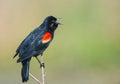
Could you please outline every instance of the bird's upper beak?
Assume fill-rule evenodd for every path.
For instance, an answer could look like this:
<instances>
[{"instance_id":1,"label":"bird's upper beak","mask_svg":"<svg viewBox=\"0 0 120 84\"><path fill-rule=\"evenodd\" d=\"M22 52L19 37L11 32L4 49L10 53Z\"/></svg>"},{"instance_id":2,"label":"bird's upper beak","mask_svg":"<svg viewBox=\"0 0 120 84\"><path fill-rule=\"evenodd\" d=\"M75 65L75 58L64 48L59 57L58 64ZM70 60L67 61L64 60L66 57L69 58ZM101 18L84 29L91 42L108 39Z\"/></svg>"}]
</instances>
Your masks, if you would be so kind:
<instances>
[{"instance_id":1,"label":"bird's upper beak","mask_svg":"<svg viewBox=\"0 0 120 84\"><path fill-rule=\"evenodd\" d=\"M59 25L63 25L63 24L59 22L62 18L57 18L57 21L55 23Z\"/></svg>"}]
</instances>

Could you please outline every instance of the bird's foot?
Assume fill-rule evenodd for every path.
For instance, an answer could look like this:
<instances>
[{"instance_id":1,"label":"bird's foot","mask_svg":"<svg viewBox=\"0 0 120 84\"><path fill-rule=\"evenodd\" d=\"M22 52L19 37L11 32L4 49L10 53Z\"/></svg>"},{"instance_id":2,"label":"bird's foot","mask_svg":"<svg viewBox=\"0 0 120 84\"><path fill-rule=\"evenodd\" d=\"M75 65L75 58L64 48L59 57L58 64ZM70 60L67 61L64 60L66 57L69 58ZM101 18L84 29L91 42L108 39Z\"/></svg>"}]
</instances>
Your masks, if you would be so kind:
<instances>
[{"instance_id":1,"label":"bird's foot","mask_svg":"<svg viewBox=\"0 0 120 84\"><path fill-rule=\"evenodd\" d=\"M45 67L44 63L41 63L40 65L40 69L41 67L45 68Z\"/></svg>"}]
</instances>

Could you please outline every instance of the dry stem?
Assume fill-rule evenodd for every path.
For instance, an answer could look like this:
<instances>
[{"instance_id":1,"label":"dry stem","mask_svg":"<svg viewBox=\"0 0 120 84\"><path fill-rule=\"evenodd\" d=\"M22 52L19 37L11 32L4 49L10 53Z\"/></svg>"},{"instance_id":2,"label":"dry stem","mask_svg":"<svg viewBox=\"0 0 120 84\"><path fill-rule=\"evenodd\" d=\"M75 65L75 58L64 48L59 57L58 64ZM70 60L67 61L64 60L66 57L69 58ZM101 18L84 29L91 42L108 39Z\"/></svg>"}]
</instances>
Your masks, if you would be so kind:
<instances>
[{"instance_id":1,"label":"dry stem","mask_svg":"<svg viewBox=\"0 0 120 84\"><path fill-rule=\"evenodd\" d=\"M34 76L30 73L29 74L31 77L32 78L39 84L42 84L42 82L40 81Z\"/></svg>"}]
</instances>

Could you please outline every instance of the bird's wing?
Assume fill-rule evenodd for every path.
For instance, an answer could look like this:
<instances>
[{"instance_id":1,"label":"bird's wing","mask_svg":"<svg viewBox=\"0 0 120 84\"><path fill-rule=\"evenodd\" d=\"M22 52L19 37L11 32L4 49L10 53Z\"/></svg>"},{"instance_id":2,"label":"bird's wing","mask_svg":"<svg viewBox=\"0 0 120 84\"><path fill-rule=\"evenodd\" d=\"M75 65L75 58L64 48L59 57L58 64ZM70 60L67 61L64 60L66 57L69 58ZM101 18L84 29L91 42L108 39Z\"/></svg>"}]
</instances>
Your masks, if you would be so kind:
<instances>
[{"instance_id":1,"label":"bird's wing","mask_svg":"<svg viewBox=\"0 0 120 84\"><path fill-rule=\"evenodd\" d=\"M15 56L19 53L19 57L21 57L19 59L20 61L24 59L24 60L31 57L33 54L34 56L34 51L36 43L37 38L38 39L41 39L42 37L43 34L44 36L44 31L41 30L37 28L38 29L36 29L27 36L22 42L16 51L17 54Z\"/></svg>"},{"instance_id":2,"label":"bird's wing","mask_svg":"<svg viewBox=\"0 0 120 84\"><path fill-rule=\"evenodd\" d=\"M22 55L20 57L17 61L18 62L20 62L27 59L33 57L31 56L36 56L43 53L43 52L48 46L51 40L46 43L42 43L44 42L42 41L45 36L46 38L46 33L44 32L40 32L35 38L32 42L31 45L28 46L28 48L26 48L26 51L24 50L25 53ZM49 39L49 38L48 37L48 39ZM52 39L52 38L51 37L51 39Z\"/></svg>"}]
</instances>

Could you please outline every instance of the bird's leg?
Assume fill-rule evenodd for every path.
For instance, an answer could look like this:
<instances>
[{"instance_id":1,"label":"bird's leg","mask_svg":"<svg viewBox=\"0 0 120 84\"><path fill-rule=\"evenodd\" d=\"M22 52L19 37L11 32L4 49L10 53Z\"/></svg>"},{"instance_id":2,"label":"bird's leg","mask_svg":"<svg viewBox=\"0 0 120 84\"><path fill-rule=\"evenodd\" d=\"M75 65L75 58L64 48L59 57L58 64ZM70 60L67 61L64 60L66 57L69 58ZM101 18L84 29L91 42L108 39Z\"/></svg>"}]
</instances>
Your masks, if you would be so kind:
<instances>
[{"instance_id":1,"label":"bird's leg","mask_svg":"<svg viewBox=\"0 0 120 84\"><path fill-rule=\"evenodd\" d=\"M44 61L43 62L43 57L42 55L40 60L37 56L36 58L40 65L40 68L43 68L41 67L45 68Z\"/></svg>"},{"instance_id":2,"label":"bird's leg","mask_svg":"<svg viewBox=\"0 0 120 84\"><path fill-rule=\"evenodd\" d=\"M43 57L42 55L40 61L36 56L36 58L40 64L40 66L42 73L42 84L45 84L45 74L44 69L45 67L43 59Z\"/></svg>"}]
</instances>

